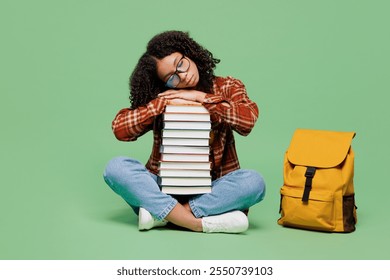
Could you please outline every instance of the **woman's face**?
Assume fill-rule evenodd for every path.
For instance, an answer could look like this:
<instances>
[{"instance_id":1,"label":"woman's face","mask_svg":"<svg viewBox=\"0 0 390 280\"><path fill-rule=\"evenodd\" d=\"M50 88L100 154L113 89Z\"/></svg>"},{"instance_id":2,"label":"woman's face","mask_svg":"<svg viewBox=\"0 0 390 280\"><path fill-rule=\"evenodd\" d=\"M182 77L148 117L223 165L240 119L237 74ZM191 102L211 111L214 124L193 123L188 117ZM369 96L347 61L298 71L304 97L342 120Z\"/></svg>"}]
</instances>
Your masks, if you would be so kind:
<instances>
[{"instance_id":1,"label":"woman's face","mask_svg":"<svg viewBox=\"0 0 390 280\"><path fill-rule=\"evenodd\" d=\"M161 59L157 59L157 74L160 79L165 83L166 83L167 87L174 88L193 88L198 84L199 80L199 73L196 64L189 58L185 56L178 52L175 52Z\"/></svg>"}]
</instances>

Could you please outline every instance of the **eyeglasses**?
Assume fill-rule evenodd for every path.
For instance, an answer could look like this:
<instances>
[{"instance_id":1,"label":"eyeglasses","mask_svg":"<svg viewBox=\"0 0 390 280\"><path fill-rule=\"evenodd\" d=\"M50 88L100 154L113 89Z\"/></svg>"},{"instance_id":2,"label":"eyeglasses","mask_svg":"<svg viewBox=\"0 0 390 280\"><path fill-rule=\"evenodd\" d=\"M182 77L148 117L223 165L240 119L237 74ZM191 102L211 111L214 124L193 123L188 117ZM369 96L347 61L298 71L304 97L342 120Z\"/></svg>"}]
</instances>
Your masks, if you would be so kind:
<instances>
[{"instance_id":1,"label":"eyeglasses","mask_svg":"<svg viewBox=\"0 0 390 280\"><path fill-rule=\"evenodd\" d=\"M165 85L167 87L172 88L176 88L181 81L180 76L177 74L187 72L190 67L190 61L183 55L177 64L175 73L170 76Z\"/></svg>"}]
</instances>

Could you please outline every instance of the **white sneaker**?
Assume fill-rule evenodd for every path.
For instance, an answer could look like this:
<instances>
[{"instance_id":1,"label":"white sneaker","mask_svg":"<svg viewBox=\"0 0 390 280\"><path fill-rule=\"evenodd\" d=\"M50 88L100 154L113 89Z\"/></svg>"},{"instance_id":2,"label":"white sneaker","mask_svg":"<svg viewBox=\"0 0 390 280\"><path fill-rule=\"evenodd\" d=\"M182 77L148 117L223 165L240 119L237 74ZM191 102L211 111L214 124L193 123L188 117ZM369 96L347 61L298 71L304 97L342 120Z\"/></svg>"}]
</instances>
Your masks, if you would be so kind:
<instances>
[{"instance_id":1,"label":"white sneaker","mask_svg":"<svg viewBox=\"0 0 390 280\"><path fill-rule=\"evenodd\" d=\"M138 226L139 230L148 230L155 227L161 227L165 226L168 222L169 221L163 220L161 220L161 221L154 218L147 210L143 208L139 208L139 219Z\"/></svg>"},{"instance_id":2,"label":"white sneaker","mask_svg":"<svg viewBox=\"0 0 390 280\"><path fill-rule=\"evenodd\" d=\"M218 232L223 233L239 233L243 232L247 230L249 226L249 222L247 216L243 212L239 211L233 211L222 214L213 216L203 217L202 222L203 232L208 233Z\"/></svg>"}]
</instances>

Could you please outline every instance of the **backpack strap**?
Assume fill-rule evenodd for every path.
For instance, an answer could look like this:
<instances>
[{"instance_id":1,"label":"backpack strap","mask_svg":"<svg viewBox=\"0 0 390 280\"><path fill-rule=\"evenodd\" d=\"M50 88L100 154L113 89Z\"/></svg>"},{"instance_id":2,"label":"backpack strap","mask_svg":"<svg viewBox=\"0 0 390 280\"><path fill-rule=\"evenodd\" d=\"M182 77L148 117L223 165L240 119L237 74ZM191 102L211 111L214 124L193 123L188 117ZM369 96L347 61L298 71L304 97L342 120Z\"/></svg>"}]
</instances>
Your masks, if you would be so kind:
<instances>
[{"instance_id":1,"label":"backpack strap","mask_svg":"<svg viewBox=\"0 0 390 280\"><path fill-rule=\"evenodd\" d=\"M302 197L302 201L304 202L308 202L309 196L310 190L311 192L312 184L312 178L314 177L316 170L316 168L314 167L307 167L307 169L305 175L306 178L304 192Z\"/></svg>"}]
</instances>

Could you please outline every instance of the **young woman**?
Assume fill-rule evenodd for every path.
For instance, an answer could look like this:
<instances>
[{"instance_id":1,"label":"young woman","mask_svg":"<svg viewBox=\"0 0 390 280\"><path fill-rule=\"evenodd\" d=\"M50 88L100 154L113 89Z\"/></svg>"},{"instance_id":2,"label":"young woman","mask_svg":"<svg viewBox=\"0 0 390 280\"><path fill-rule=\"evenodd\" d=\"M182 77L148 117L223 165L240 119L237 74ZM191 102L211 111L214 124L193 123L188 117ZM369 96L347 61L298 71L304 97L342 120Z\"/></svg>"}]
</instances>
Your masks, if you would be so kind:
<instances>
[{"instance_id":1,"label":"young woman","mask_svg":"<svg viewBox=\"0 0 390 280\"><path fill-rule=\"evenodd\" d=\"M104 176L106 183L132 207L139 217L138 228L144 230L165 225L169 222L196 232L214 232L237 233L246 231L248 227L247 209L265 198L265 184L263 178L256 171L240 169L235 146L233 131L245 136L250 133L258 117L258 109L256 104L250 100L242 82L232 77L216 77L213 72L219 60L213 57L212 53L193 40L187 33L178 31L167 31L153 37L148 44L146 51L141 57L130 78L130 95L131 107L120 110L112 123L112 129L117 139L123 141L134 141L152 129L154 137L152 152L146 166L132 157L117 157L110 161L105 170ZM162 120L161 116L167 104L200 104L207 108L211 116L212 126L210 146L212 167L212 189L211 193L186 197L177 197L163 193L157 183L158 165L160 154Z\"/></svg>"}]
</instances>

